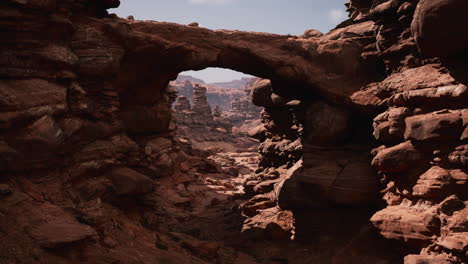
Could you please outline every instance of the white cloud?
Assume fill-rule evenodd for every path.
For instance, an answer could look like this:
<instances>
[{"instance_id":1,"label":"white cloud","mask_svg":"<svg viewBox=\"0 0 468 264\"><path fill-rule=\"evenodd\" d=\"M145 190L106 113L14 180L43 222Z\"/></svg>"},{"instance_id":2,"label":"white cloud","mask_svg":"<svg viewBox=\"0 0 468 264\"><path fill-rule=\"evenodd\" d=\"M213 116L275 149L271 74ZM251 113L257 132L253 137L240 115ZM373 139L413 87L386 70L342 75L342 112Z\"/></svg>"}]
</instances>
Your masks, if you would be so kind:
<instances>
[{"instance_id":1,"label":"white cloud","mask_svg":"<svg viewBox=\"0 0 468 264\"><path fill-rule=\"evenodd\" d=\"M232 0L189 0L187 1L191 4L224 4L234 1Z\"/></svg>"},{"instance_id":2,"label":"white cloud","mask_svg":"<svg viewBox=\"0 0 468 264\"><path fill-rule=\"evenodd\" d=\"M340 9L331 9L328 14L329 19L334 23L339 23L343 21L347 18L347 15L345 11Z\"/></svg>"}]
</instances>

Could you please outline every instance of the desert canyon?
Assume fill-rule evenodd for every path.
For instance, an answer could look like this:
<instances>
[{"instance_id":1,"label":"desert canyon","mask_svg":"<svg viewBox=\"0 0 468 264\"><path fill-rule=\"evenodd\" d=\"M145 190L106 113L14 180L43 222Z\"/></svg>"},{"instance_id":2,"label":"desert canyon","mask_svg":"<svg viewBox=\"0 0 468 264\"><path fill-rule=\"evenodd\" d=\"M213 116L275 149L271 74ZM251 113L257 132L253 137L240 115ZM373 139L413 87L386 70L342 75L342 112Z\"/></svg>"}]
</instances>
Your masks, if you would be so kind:
<instances>
[{"instance_id":1,"label":"desert canyon","mask_svg":"<svg viewBox=\"0 0 468 264\"><path fill-rule=\"evenodd\" d=\"M1 0L0 8L0 264L7 264L187 264L467 264L468 260L468 31L466 15L467 0L351 0L343 3L350 17L328 33L310 29L300 36L224 30L210 30L195 23L187 25L117 17L111 10L121 5L119 0ZM212 85L180 74L190 70L201 70L210 67L230 69L254 76L237 82Z\"/></svg>"}]
</instances>

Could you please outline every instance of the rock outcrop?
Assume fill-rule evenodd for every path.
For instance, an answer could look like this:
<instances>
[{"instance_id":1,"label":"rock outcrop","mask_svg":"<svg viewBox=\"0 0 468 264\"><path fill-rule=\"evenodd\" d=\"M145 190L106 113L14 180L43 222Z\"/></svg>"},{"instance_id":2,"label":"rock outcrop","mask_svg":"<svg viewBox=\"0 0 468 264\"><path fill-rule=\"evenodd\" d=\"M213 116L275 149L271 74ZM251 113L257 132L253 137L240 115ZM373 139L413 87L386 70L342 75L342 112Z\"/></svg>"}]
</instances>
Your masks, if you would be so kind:
<instances>
[{"instance_id":1,"label":"rock outcrop","mask_svg":"<svg viewBox=\"0 0 468 264\"><path fill-rule=\"evenodd\" d=\"M229 142L235 142L236 138L232 132L232 121L220 115L215 116L212 112L211 106L208 104L206 94L206 88L196 83L193 93L192 101L193 101L192 107L186 96L179 96L175 105L173 114L177 127L177 132L180 137L183 137L187 140L192 140L200 142L218 141Z\"/></svg>"},{"instance_id":2,"label":"rock outcrop","mask_svg":"<svg viewBox=\"0 0 468 264\"><path fill-rule=\"evenodd\" d=\"M352 96L357 105L368 107L372 105L374 109L387 108L374 118L374 137L385 145L375 149L372 164L378 171L381 180L386 186L383 191L387 207L374 214L371 220L374 225L384 237L403 241L418 249L424 248L419 255L411 255L405 258L405 263L466 263L466 241L463 237L466 228L452 228L453 222L460 227L460 219L465 217L466 197L466 164L461 161L465 141L467 97L465 78L460 77L459 71L464 71L464 65L453 63L453 56L463 57L464 34L458 31L454 32L459 25L455 18L465 3L461 1L422 1L388 1L370 6L366 9L359 11L361 16L368 16L377 23L384 23L380 30L384 30L388 27L390 17L394 19L393 27L396 34L387 38L388 45L378 55L382 57L390 72L389 76L383 81L371 84ZM455 246L444 246L447 239ZM452 163L450 157L455 157Z\"/></svg>"}]
</instances>

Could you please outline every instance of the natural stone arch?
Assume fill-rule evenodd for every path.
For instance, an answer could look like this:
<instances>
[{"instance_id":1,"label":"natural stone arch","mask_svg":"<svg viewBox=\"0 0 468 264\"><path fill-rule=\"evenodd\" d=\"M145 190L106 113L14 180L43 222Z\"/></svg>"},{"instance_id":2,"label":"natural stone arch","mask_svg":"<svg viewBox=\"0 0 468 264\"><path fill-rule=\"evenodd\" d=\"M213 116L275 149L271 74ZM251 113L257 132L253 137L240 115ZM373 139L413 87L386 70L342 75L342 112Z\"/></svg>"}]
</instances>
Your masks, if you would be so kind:
<instances>
[{"instance_id":1,"label":"natural stone arch","mask_svg":"<svg viewBox=\"0 0 468 264\"><path fill-rule=\"evenodd\" d=\"M137 22L128 20L103 24L103 29L108 36L125 47L126 52L122 60L116 86L121 94L121 101L124 112L139 112L136 116L156 110L168 111L167 107L155 107L154 103L160 99L165 88L169 82L177 77L178 73L189 70L200 70L210 67L225 68L272 80L272 88L278 95L292 99L299 98L303 99L318 96L335 103L348 103L348 97L373 78L360 57L366 38L350 38L331 40L315 38L304 39L296 37L263 33L219 30L215 31L203 28L156 22ZM169 120L158 120L168 125ZM144 110L145 107L152 107L151 111Z\"/></svg>"}]
</instances>

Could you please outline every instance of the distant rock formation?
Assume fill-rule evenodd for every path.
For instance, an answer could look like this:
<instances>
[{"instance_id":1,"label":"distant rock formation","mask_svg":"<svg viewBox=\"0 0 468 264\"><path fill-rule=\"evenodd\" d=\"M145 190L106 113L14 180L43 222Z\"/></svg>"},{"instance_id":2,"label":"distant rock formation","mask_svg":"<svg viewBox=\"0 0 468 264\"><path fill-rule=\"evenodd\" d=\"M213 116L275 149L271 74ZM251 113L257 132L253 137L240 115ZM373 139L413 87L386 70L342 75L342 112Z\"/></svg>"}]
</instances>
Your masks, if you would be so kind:
<instances>
[{"instance_id":1,"label":"distant rock formation","mask_svg":"<svg viewBox=\"0 0 468 264\"><path fill-rule=\"evenodd\" d=\"M218 105L224 112L230 109L232 100L233 100L242 94L242 90L238 89L225 88L208 84L204 84L204 81L194 78L190 76L183 76L174 81L169 84L179 92L179 96L186 96L192 103L193 91L196 84L200 84L207 88L207 99L208 103L212 106Z\"/></svg>"},{"instance_id":2,"label":"distant rock formation","mask_svg":"<svg viewBox=\"0 0 468 264\"><path fill-rule=\"evenodd\" d=\"M249 79L250 81L246 83L243 89L243 94L234 98L231 103L231 107L229 111L225 112L224 115L232 121L236 127L242 127L248 121L256 120L260 119L261 112L262 108L253 104L250 98L251 89L257 79Z\"/></svg>"},{"instance_id":3,"label":"distant rock formation","mask_svg":"<svg viewBox=\"0 0 468 264\"><path fill-rule=\"evenodd\" d=\"M176 103L174 106L174 110L178 112L189 112L192 110L191 107L189 100L184 96L178 96L177 99Z\"/></svg>"},{"instance_id":4,"label":"distant rock formation","mask_svg":"<svg viewBox=\"0 0 468 264\"><path fill-rule=\"evenodd\" d=\"M214 110L213 111L213 117L217 118L221 117L222 113L220 108L218 107L220 106L215 106Z\"/></svg>"},{"instance_id":5,"label":"distant rock formation","mask_svg":"<svg viewBox=\"0 0 468 264\"><path fill-rule=\"evenodd\" d=\"M212 119L212 110L210 106L207 101L206 92L206 87L196 84L194 88L194 91L192 99L192 110L196 115L197 122L204 123L209 123Z\"/></svg>"},{"instance_id":6,"label":"distant rock formation","mask_svg":"<svg viewBox=\"0 0 468 264\"><path fill-rule=\"evenodd\" d=\"M176 82L183 82L188 81L192 83L206 84L203 79L196 78L192 76L188 75L179 74L177 77Z\"/></svg>"},{"instance_id":7,"label":"distant rock formation","mask_svg":"<svg viewBox=\"0 0 468 264\"><path fill-rule=\"evenodd\" d=\"M235 80L227 82L220 82L210 83L210 85L216 86L229 89L242 89L251 85L257 78L255 77L243 77L239 80Z\"/></svg>"},{"instance_id":8,"label":"distant rock formation","mask_svg":"<svg viewBox=\"0 0 468 264\"><path fill-rule=\"evenodd\" d=\"M221 116L219 107L215 108L218 109L212 114L211 106L208 104L206 94L206 87L199 84L195 84L193 95L193 105L191 106L189 100L184 96L179 96L173 108L174 110L174 119L178 127L177 131L179 135L190 140L194 140L199 142L216 141L234 142L236 138L232 133L232 122L228 119Z\"/></svg>"}]
</instances>

